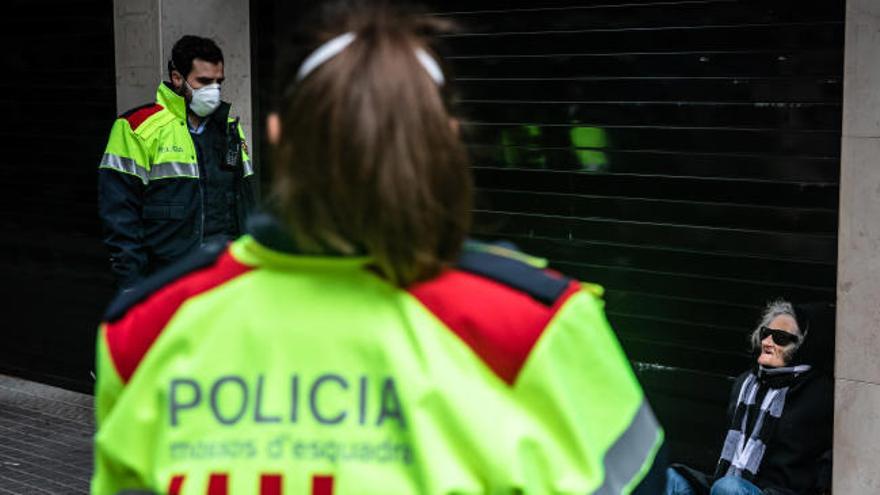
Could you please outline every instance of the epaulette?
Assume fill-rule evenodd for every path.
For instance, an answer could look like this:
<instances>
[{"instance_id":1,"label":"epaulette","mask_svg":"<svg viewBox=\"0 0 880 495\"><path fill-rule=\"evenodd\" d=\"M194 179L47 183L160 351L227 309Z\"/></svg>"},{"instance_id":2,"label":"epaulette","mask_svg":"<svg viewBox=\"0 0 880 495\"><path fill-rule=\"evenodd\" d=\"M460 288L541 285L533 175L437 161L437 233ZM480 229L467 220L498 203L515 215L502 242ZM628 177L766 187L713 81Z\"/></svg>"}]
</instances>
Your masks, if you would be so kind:
<instances>
[{"instance_id":1,"label":"epaulette","mask_svg":"<svg viewBox=\"0 0 880 495\"><path fill-rule=\"evenodd\" d=\"M456 268L445 271L433 279L411 287L409 291L416 299L461 340L502 380L509 385L513 384L536 343L569 298L580 290L580 284L559 274L545 269L546 261L523 254L510 245L467 242Z\"/></svg>"},{"instance_id":2,"label":"epaulette","mask_svg":"<svg viewBox=\"0 0 880 495\"><path fill-rule=\"evenodd\" d=\"M214 242L206 245L196 250L175 263L146 278L133 287L122 291L115 297L105 312L104 321L111 323L123 317L130 309L170 283L188 274L209 266L215 263L225 250L226 244L222 242Z\"/></svg>"},{"instance_id":3,"label":"epaulette","mask_svg":"<svg viewBox=\"0 0 880 495\"><path fill-rule=\"evenodd\" d=\"M490 244L467 240L456 267L467 272L487 278L529 295L534 299L546 305L553 305L568 289L572 280L559 274L546 270L546 260L528 255L517 250L511 243L496 243Z\"/></svg>"},{"instance_id":4,"label":"epaulette","mask_svg":"<svg viewBox=\"0 0 880 495\"><path fill-rule=\"evenodd\" d=\"M120 115L119 117L127 120L132 130L136 130L141 124L154 114L164 109L164 107L156 103L149 103L129 110Z\"/></svg>"}]
</instances>

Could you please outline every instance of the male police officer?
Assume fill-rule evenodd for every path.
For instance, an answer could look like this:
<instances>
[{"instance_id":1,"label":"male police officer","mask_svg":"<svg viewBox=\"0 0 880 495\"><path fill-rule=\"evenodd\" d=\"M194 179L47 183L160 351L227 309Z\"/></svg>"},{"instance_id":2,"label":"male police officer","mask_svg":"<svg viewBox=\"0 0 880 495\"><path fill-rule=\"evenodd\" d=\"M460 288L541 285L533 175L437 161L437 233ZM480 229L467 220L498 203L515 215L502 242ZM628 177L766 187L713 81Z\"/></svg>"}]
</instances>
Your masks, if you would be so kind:
<instances>
[{"instance_id":1,"label":"male police officer","mask_svg":"<svg viewBox=\"0 0 880 495\"><path fill-rule=\"evenodd\" d=\"M104 228L104 241L109 251L111 267L121 288L129 288L145 276L179 258L194 248L213 240L229 241L241 233L246 215L253 207L255 182L244 136L237 118L231 118L229 103L220 100L220 88L224 78L223 53L211 39L188 35L175 42L168 66L170 81L159 84L156 102L126 111L115 122L99 168L99 212Z\"/></svg>"}]
</instances>

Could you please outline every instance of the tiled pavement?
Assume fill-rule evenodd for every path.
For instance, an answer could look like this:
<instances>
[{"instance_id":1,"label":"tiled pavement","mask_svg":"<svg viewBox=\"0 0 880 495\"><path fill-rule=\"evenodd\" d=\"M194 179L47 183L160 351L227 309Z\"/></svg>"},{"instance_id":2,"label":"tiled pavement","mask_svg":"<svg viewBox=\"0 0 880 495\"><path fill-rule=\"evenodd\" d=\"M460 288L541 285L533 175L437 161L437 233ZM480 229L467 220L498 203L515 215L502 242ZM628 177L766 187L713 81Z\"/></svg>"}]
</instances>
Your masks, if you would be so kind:
<instances>
[{"instance_id":1,"label":"tiled pavement","mask_svg":"<svg viewBox=\"0 0 880 495\"><path fill-rule=\"evenodd\" d=\"M92 397L87 395L20 379L0 374L0 495L59 494L87 494L92 464L91 441L94 429Z\"/></svg>"}]
</instances>

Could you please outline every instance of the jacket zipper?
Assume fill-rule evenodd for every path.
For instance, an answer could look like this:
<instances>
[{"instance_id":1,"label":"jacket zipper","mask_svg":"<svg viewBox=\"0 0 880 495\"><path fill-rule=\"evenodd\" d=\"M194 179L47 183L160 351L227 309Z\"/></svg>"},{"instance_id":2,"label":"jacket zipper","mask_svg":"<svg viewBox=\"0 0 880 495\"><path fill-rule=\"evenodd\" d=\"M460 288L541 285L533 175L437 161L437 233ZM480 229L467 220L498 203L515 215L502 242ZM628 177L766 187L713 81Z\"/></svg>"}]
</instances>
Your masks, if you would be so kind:
<instances>
[{"instance_id":1,"label":"jacket zipper","mask_svg":"<svg viewBox=\"0 0 880 495\"><path fill-rule=\"evenodd\" d=\"M196 161L197 169L199 175L197 178L201 207L200 212L199 246L203 246L204 242L205 208L206 209L203 186L201 179L205 176L193 138L189 131L189 125L185 117L184 124L187 128L187 134L189 135L194 157Z\"/></svg>"},{"instance_id":2,"label":"jacket zipper","mask_svg":"<svg viewBox=\"0 0 880 495\"><path fill-rule=\"evenodd\" d=\"M199 190L201 202L200 228L199 237L199 243L200 245L204 244L204 236L205 214L205 209L206 209L204 196L203 187L201 180L202 171L200 165L199 168L200 177L196 180L198 180Z\"/></svg>"}]
</instances>

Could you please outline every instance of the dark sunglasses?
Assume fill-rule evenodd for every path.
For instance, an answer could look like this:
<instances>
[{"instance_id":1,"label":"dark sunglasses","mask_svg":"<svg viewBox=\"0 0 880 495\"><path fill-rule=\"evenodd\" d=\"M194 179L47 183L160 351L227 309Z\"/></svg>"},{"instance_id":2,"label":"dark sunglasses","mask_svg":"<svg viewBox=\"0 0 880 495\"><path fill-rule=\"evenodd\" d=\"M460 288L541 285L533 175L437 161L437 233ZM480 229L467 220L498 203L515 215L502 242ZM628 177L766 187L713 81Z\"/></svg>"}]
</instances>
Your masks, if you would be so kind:
<instances>
[{"instance_id":1,"label":"dark sunglasses","mask_svg":"<svg viewBox=\"0 0 880 495\"><path fill-rule=\"evenodd\" d=\"M800 340L797 335L781 330L762 326L760 330L760 340L763 341L768 335L771 336L774 343L780 346L786 346L792 343L796 343Z\"/></svg>"}]
</instances>

